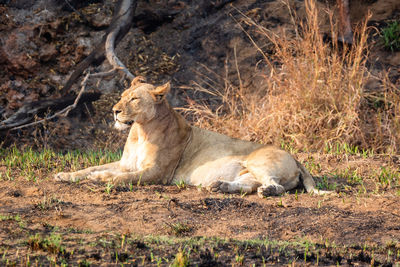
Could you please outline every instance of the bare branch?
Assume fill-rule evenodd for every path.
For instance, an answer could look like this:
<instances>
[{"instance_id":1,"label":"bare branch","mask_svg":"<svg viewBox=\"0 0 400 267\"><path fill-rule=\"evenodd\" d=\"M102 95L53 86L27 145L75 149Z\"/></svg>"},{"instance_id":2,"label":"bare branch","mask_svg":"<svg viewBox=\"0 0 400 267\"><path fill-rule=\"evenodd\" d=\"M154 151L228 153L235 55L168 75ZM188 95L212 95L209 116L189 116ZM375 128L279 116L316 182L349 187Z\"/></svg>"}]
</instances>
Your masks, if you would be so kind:
<instances>
[{"instance_id":1,"label":"bare branch","mask_svg":"<svg viewBox=\"0 0 400 267\"><path fill-rule=\"evenodd\" d=\"M94 73L89 76L92 78L107 77L113 75L117 70L118 69L114 68L108 71L98 73Z\"/></svg>"},{"instance_id":2,"label":"bare branch","mask_svg":"<svg viewBox=\"0 0 400 267\"><path fill-rule=\"evenodd\" d=\"M57 111L63 109L67 106L73 104L76 98L75 96L64 96L66 97L55 99L47 99L28 103L23 106L16 112L6 119L0 123L0 133L22 125L31 122L35 117L37 115L45 114L49 110ZM91 102L96 100L100 98L101 92L84 92L79 100L78 104L85 102Z\"/></svg>"},{"instance_id":3,"label":"bare branch","mask_svg":"<svg viewBox=\"0 0 400 267\"><path fill-rule=\"evenodd\" d=\"M39 124L57 117L60 116L66 117L72 109L76 108L76 107L82 95L85 90L87 81L90 75L89 71L84 78L81 83L81 89L76 98L73 104L68 106L60 111L55 113L51 116L34 122L11 128L11 130L15 130L35 125Z\"/></svg>"}]
</instances>

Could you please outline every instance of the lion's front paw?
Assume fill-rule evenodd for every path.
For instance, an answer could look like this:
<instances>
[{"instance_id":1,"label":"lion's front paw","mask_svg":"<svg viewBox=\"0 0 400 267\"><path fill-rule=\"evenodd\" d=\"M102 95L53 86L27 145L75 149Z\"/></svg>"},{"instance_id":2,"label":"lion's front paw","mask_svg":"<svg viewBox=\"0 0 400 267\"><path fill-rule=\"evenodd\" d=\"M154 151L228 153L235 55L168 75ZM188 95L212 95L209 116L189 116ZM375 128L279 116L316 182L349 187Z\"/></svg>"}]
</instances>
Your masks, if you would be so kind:
<instances>
[{"instance_id":1,"label":"lion's front paw","mask_svg":"<svg viewBox=\"0 0 400 267\"><path fill-rule=\"evenodd\" d=\"M54 179L57 181L74 181L73 177L72 177L71 173L61 172L59 173L58 173L54 175Z\"/></svg>"},{"instance_id":2,"label":"lion's front paw","mask_svg":"<svg viewBox=\"0 0 400 267\"><path fill-rule=\"evenodd\" d=\"M113 176L112 173L105 171L96 171L98 172L93 172L87 176L87 179L96 182L101 182L105 183L114 181L113 180Z\"/></svg>"},{"instance_id":3,"label":"lion's front paw","mask_svg":"<svg viewBox=\"0 0 400 267\"><path fill-rule=\"evenodd\" d=\"M257 188L257 193L260 198L271 196L277 196L283 194L285 191L284 187L280 185L267 185L269 186L264 185Z\"/></svg>"}]
</instances>

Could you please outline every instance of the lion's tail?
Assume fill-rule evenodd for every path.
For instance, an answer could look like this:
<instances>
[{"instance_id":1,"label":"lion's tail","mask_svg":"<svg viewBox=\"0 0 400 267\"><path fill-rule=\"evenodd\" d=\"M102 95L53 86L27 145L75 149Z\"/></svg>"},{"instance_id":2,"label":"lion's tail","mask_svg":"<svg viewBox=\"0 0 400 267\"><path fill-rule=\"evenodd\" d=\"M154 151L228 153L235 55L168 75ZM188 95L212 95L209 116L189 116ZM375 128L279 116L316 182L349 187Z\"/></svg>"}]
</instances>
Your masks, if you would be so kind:
<instances>
[{"instance_id":1,"label":"lion's tail","mask_svg":"<svg viewBox=\"0 0 400 267\"><path fill-rule=\"evenodd\" d=\"M301 172L301 178L304 186L307 192L312 192L319 195L333 193L330 191L317 190L316 185L313 178L306 168L302 165L299 161L295 160L297 165L299 168Z\"/></svg>"}]
</instances>

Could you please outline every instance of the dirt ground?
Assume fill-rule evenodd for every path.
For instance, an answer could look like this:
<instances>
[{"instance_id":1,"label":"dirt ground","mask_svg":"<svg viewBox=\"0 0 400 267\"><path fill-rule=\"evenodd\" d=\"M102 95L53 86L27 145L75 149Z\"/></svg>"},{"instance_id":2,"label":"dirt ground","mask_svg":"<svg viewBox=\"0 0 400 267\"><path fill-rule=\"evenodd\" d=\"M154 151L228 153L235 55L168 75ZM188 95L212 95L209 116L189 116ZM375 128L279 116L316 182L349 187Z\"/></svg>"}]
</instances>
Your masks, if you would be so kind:
<instances>
[{"instance_id":1,"label":"dirt ground","mask_svg":"<svg viewBox=\"0 0 400 267\"><path fill-rule=\"evenodd\" d=\"M332 265L340 264L349 265L394 265L400 263L400 213L398 207L399 197L393 189L378 194L353 192L346 189L337 189L335 194L324 196L312 196L306 193L289 193L283 196L261 199L254 195L243 196L212 193L200 188L174 185L169 186L151 185L128 188L112 188L107 191L107 186L87 183L57 183L49 177L36 183L29 182L22 176L12 181L1 181L0 186L0 254L4 256L0 261L4 263L22 265L29 263L57 264L66 263L73 265L87 263L106 266L119 263L137 265L170 265L180 250L190 246L190 264L194 266L235 265L277 265L290 263ZM63 243L57 247L46 245L45 238L51 239L51 235L59 235ZM44 240L34 242L35 234ZM203 243L197 246L192 244L201 239ZM259 244L255 240L263 240L268 243ZM126 237L126 244L121 240Z\"/></svg>"}]
</instances>

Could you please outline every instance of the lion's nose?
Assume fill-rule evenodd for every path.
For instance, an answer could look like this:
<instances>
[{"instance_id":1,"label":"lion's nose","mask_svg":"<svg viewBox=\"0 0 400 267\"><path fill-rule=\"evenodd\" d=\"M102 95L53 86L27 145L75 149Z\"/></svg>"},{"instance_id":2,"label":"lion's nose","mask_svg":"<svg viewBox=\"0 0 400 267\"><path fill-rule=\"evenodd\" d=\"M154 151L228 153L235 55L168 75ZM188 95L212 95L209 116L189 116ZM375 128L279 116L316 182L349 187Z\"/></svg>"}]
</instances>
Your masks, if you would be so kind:
<instances>
[{"instance_id":1,"label":"lion's nose","mask_svg":"<svg viewBox=\"0 0 400 267\"><path fill-rule=\"evenodd\" d=\"M116 109L114 108L113 110L116 116L119 112L120 114L122 110L118 109Z\"/></svg>"}]
</instances>

